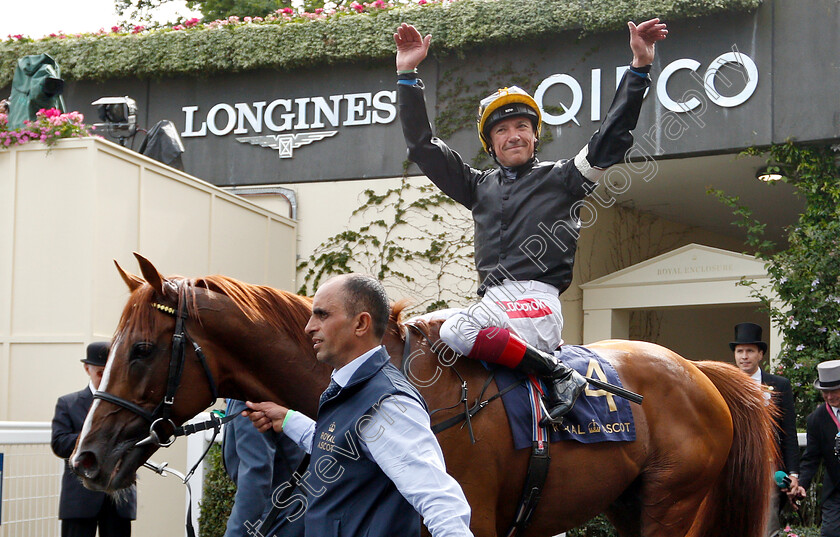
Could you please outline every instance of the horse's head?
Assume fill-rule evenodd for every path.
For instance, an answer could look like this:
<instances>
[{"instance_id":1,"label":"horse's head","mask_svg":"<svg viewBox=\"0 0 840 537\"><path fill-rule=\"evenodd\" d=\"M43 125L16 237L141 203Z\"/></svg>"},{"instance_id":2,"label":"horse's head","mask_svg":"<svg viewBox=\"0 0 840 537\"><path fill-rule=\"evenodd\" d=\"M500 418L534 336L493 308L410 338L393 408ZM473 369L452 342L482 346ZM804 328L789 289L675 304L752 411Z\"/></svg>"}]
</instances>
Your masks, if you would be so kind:
<instances>
[{"instance_id":1,"label":"horse's head","mask_svg":"<svg viewBox=\"0 0 840 537\"><path fill-rule=\"evenodd\" d=\"M136 254L144 278L128 274L116 265L131 293L113 340L103 379L70 460L72 468L83 480L88 488L111 491L128 487L133 483L136 471L160 445L166 445L175 427L194 416L212 403L216 395L211 373L203 359L196 359L201 353L185 330L187 317L194 311L195 295L188 292L186 279L164 279L148 260ZM200 382L195 380L202 377L209 377Z\"/></svg>"}]
</instances>

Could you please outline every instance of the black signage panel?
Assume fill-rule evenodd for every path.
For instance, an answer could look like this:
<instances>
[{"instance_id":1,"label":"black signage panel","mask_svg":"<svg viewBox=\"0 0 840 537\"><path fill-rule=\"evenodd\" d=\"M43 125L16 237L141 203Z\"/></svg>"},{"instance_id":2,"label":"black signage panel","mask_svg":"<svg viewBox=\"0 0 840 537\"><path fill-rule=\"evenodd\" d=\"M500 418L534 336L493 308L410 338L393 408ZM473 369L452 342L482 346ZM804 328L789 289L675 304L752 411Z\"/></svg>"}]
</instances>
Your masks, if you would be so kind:
<instances>
[{"instance_id":1,"label":"black signage panel","mask_svg":"<svg viewBox=\"0 0 840 537\"><path fill-rule=\"evenodd\" d=\"M87 104L102 96L127 95L137 100L141 125L149 129L158 119L170 119L176 124L186 148L183 161L187 172L221 186L320 181L397 176L403 174L406 152L397 112L394 64L392 57L372 65L348 64L285 72L269 70L217 74L205 77L138 81L76 82L67 85L67 105L85 112L90 123L95 111ZM635 134L634 158L663 157L731 151L773 142L772 105L772 9L669 22L670 38L658 45L650 89ZM516 84L532 94L543 109L544 121L540 155L545 159L572 158L596 130L610 106L616 84L632 59L626 30L580 37L577 31L551 37L535 37L528 43L495 44L457 56L430 57L421 65L420 74L426 86L427 105L448 143L471 162L480 154L474 115L479 99L501 87Z\"/></svg>"}]
</instances>

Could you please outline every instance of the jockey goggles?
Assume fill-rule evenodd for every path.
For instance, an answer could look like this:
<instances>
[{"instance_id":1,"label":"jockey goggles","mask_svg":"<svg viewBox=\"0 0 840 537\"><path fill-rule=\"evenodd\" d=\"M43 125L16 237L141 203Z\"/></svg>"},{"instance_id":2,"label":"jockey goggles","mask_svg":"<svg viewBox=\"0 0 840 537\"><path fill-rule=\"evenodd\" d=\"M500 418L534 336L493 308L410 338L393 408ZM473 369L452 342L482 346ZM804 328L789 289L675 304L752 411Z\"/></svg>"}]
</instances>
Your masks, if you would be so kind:
<instances>
[{"instance_id":1,"label":"jockey goggles","mask_svg":"<svg viewBox=\"0 0 840 537\"><path fill-rule=\"evenodd\" d=\"M540 137L542 119L540 109L536 102L527 92L516 86L512 86L500 89L480 101L477 124L479 137L485 151L492 156L492 147L490 131L495 124L509 117L520 116L525 116L529 118L534 126L536 137Z\"/></svg>"}]
</instances>

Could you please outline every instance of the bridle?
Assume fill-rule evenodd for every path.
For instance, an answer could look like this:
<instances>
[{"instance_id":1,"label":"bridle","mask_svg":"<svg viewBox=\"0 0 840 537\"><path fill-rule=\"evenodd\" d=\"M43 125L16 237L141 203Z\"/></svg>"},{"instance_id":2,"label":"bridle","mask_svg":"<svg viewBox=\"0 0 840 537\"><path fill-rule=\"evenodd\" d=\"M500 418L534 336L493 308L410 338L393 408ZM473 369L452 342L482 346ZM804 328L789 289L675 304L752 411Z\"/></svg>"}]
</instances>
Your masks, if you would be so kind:
<instances>
[{"instance_id":1,"label":"bridle","mask_svg":"<svg viewBox=\"0 0 840 537\"><path fill-rule=\"evenodd\" d=\"M105 391L96 391L92 397L111 403L127 410L141 417L150 423L149 436L134 445L138 447L151 444L160 447L168 447L175 441L176 437L195 432L195 426L176 427L170 417L175 400L175 395L180 383L185 363L185 345L190 342L203 368L207 378L213 402L218 398L217 386L201 347L190 337L186 330L185 323L188 317L186 285L181 285L178 291L178 304L176 308L153 302L151 307L176 318L175 329L172 338L172 345L168 373L166 393L160 403L150 412L137 404ZM224 421L214 418L214 424L221 425ZM171 432L165 432L160 428L167 426Z\"/></svg>"}]
</instances>

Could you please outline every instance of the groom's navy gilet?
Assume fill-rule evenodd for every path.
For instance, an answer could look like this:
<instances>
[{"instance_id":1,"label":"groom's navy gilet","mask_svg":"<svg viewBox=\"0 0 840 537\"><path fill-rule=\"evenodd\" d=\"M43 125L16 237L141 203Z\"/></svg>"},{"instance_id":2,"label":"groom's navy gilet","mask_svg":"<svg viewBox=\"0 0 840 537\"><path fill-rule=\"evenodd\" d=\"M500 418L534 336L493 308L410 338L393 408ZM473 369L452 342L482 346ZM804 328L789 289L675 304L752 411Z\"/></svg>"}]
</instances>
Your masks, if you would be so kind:
<instances>
[{"instance_id":1,"label":"groom's navy gilet","mask_svg":"<svg viewBox=\"0 0 840 537\"><path fill-rule=\"evenodd\" d=\"M366 457L361 449L359 430L366 441L370 442L380 427L389 427L388 416L399 412L400 404L390 401L381 402L389 396L397 394L414 399L427 409L422 397L397 369L390 364L388 354L381 348L357 370L343 389L320 405L312 448L309 475L306 479L309 502L305 517L306 537L350 536L355 537L419 537L421 526L420 516L398 491L393 483L374 461Z\"/></svg>"}]
</instances>

